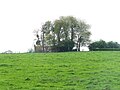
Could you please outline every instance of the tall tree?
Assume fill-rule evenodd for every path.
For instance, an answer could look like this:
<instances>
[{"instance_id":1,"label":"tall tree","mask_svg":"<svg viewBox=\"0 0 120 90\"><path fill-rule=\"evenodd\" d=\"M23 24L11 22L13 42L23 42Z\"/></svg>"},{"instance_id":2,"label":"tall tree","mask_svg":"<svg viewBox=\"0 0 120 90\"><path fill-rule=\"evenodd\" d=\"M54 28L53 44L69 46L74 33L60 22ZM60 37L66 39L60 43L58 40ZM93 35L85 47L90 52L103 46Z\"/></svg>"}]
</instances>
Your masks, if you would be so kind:
<instances>
[{"instance_id":1,"label":"tall tree","mask_svg":"<svg viewBox=\"0 0 120 90\"><path fill-rule=\"evenodd\" d=\"M76 31L77 43L77 50L80 51L80 47L86 45L90 42L89 37L90 39L91 32L89 31L90 27L90 25L85 23L84 21L79 20L77 23Z\"/></svg>"},{"instance_id":2,"label":"tall tree","mask_svg":"<svg viewBox=\"0 0 120 90\"><path fill-rule=\"evenodd\" d=\"M65 17L61 16L63 17L60 17L62 28L62 36L63 40L67 40L66 41L70 39L69 36L70 30L69 25L70 27L69 23L69 19Z\"/></svg>"},{"instance_id":3,"label":"tall tree","mask_svg":"<svg viewBox=\"0 0 120 90\"><path fill-rule=\"evenodd\" d=\"M51 25L51 21L46 21L42 26L42 31L41 29L42 35L42 43L43 51L44 53L45 45L46 44L48 40L45 40L45 38L50 32Z\"/></svg>"},{"instance_id":4,"label":"tall tree","mask_svg":"<svg viewBox=\"0 0 120 90\"><path fill-rule=\"evenodd\" d=\"M90 41L89 38L91 34L89 30L90 29L90 25L85 23L85 22L81 20L77 20L75 17L71 16L61 16L60 18L52 22L50 21L45 22L42 26L42 30L41 31L43 51L44 51L44 47L45 45L48 46L54 47L54 48L58 50L56 51L71 51L72 49L75 45L75 43L76 43L78 47L76 48L79 50L80 50L80 46L85 45Z\"/></svg>"},{"instance_id":5,"label":"tall tree","mask_svg":"<svg viewBox=\"0 0 120 90\"><path fill-rule=\"evenodd\" d=\"M61 28L62 28L61 21L59 20L55 20L54 23L54 32L56 35L57 40L57 44L60 44L61 34L62 33Z\"/></svg>"},{"instance_id":6,"label":"tall tree","mask_svg":"<svg viewBox=\"0 0 120 90\"><path fill-rule=\"evenodd\" d=\"M77 25L77 19L75 17L71 16L67 16L66 18L68 19L69 27L70 34L71 36L70 35L71 40L72 42L75 37L75 29Z\"/></svg>"},{"instance_id":7,"label":"tall tree","mask_svg":"<svg viewBox=\"0 0 120 90\"><path fill-rule=\"evenodd\" d=\"M41 43L40 38L39 31L41 30L34 30L33 32L35 35L37 39L36 44L36 45L40 45L40 41ZM35 40L36 40L36 39L35 38Z\"/></svg>"}]
</instances>

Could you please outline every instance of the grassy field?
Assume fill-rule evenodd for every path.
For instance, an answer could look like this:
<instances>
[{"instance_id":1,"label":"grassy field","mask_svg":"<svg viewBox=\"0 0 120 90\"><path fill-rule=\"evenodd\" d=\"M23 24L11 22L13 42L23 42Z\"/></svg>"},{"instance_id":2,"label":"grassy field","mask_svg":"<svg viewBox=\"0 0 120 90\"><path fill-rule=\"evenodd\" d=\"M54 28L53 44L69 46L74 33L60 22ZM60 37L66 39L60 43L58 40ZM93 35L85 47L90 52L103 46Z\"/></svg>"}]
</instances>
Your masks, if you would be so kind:
<instances>
[{"instance_id":1,"label":"grassy field","mask_svg":"<svg viewBox=\"0 0 120 90\"><path fill-rule=\"evenodd\" d=\"M0 90L120 90L120 52L69 52L67 53L43 53L23 54L0 54Z\"/></svg>"}]
</instances>

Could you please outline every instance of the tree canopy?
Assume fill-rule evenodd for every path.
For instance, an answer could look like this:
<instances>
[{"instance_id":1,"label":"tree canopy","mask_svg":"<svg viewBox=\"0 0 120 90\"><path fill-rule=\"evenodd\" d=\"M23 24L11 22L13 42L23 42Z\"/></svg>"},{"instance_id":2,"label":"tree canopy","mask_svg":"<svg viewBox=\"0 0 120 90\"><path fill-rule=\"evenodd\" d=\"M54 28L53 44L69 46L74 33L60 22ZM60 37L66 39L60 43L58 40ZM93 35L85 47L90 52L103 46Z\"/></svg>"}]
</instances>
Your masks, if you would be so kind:
<instances>
[{"instance_id":1,"label":"tree canopy","mask_svg":"<svg viewBox=\"0 0 120 90\"><path fill-rule=\"evenodd\" d=\"M78 51L80 51L80 47L84 45L87 45L90 41L89 37L90 39L91 32L89 31L90 27L91 26L84 21L79 19L74 18L76 17L70 16L61 16L60 18L53 21L54 22L50 21L46 21L42 26L41 31L41 35L39 35L39 39L37 35L38 40L37 41L41 42L41 46L43 47L43 51L45 46L49 46L51 47L51 51L72 51L73 47L76 47Z\"/></svg>"},{"instance_id":2,"label":"tree canopy","mask_svg":"<svg viewBox=\"0 0 120 90\"><path fill-rule=\"evenodd\" d=\"M104 50L113 50L114 48L120 48L120 44L118 42L114 42L112 41L106 42L103 40L98 40L100 41L96 41L90 44L89 47L90 50L99 50L97 49L101 50L99 49ZM115 50L116 50L117 49L115 49Z\"/></svg>"}]
</instances>

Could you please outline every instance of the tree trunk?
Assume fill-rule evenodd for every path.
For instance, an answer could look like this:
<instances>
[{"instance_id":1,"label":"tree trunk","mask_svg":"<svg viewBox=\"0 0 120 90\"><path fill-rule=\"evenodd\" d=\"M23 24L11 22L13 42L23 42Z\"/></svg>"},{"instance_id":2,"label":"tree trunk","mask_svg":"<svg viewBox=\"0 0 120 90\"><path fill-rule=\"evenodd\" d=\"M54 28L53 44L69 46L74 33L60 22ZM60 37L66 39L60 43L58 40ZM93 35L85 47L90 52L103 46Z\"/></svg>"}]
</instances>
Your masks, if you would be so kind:
<instances>
[{"instance_id":1,"label":"tree trunk","mask_svg":"<svg viewBox=\"0 0 120 90\"><path fill-rule=\"evenodd\" d=\"M78 51L80 51L80 43L79 41L78 47Z\"/></svg>"},{"instance_id":2,"label":"tree trunk","mask_svg":"<svg viewBox=\"0 0 120 90\"><path fill-rule=\"evenodd\" d=\"M72 26L71 28L71 41L73 41L74 35L74 31Z\"/></svg>"},{"instance_id":3,"label":"tree trunk","mask_svg":"<svg viewBox=\"0 0 120 90\"><path fill-rule=\"evenodd\" d=\"M57 34L58 44L60 43L60 37L59 33Z\"/></svg>"},{"instance_id":4,"label":"tree trunk","mask_svg":"<svg viewBox=\"0 0 120 90\"><path fill-rule=\"evenodd\" d=\"M43 51L44 53L44 30L43 32L43 42L42 43Z\"/></svg>"}]
</instances>

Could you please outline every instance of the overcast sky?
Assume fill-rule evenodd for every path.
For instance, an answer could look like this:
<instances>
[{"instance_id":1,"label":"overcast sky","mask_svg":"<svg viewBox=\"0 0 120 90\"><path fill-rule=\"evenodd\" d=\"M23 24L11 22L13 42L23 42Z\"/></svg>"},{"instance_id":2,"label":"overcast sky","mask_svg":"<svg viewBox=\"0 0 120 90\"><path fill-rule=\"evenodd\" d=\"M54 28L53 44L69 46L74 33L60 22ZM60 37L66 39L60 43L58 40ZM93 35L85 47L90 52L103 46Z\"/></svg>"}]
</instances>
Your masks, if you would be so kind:
<instances>
[{"instance_id":1,"label":"overcast sky","mask_svg":"<svg viewBox=\"0 0 120 90\"><path fill-rule=\"evenodd\" d=\"M105 40L106 41L116 41L120 43L120 0L0 0L0 52L6 51L7 50L11 50L15 52L24 52L33 47L33 39L34 41L33 31L36 29L40 29L41 26L45 21L49 20L54 21L52 20L57 19L61 16L67 16L71 15L77 18L84 20L89 24L91 25L91 29L90 30L92 33L91 40L94 41L101 39Z\"/></svg>"}]
</instances>

